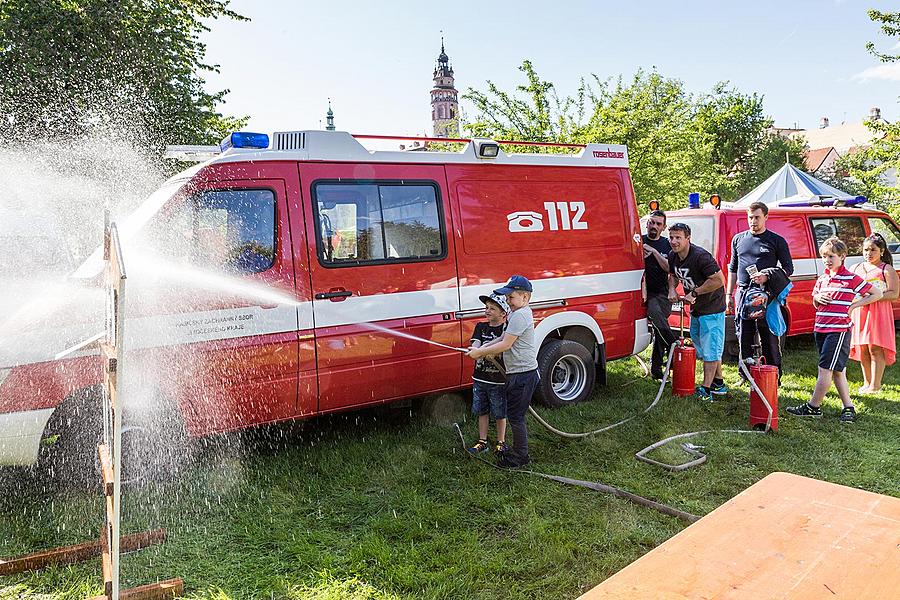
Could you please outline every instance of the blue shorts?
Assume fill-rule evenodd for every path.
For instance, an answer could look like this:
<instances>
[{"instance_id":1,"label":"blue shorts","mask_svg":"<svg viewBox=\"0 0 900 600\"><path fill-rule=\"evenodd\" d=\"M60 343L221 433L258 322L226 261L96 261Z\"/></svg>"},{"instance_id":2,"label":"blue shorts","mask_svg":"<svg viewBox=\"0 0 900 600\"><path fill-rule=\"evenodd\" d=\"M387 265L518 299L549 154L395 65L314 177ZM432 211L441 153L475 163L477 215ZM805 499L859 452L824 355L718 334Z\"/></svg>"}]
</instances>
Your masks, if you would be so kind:
<instances>
[{"instance_id":1,"label":"blue shorts","mask_svg":"<svg viewBox=\"0 0 900 600\"><path fill-rule=\"evenodd\" d=\"M507 416L507 402L504 384L488 384L475 381L473 385L473 395L472 412L477 416L486 415L490 413L494 419L505 419Z\"/></svg>"},{"instance_id":2,"label":"blue shorts","mask_svg":"<svg viewBox=\"0 0 900 600\"><path fill-rule=\"evenodd\" d=\"M814 337L819 354L818 366L825 369L835 372L840 372L844 371L848 360L850 351L851 332L848 328L847 331L826 333L815 332Z\"/></svg>"},{"instance_id":3,"label":"blue shorts","mask_svg":"<svg viewBox=\"0 0 900 600\"><path fill-rule=\"evenodd\" d=\"M712 314L696 316L691 314L690 325L690 335L696 350L697 358L706 362L713 362L721 360L724 351L725 333L725 312L720 312Z\"/></svg>"}]
</instances>

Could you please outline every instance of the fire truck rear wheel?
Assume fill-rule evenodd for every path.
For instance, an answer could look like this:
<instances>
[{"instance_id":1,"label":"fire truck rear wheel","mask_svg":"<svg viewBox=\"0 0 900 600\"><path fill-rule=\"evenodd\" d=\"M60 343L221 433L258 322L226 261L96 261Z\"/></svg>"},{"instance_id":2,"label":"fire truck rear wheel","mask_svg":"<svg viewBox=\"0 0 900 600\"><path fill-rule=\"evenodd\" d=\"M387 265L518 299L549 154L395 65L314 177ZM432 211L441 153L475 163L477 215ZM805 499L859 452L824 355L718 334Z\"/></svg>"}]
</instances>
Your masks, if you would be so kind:
<instances>
[{"instance_id":1,"label":"fire truck rear wheel","mask_svg":"<svg viewBox=\"0 0 900 600\"><path fill-rule=\"evenodd\" d=\"M570 340L553 339L545 343L538 354L538 366L541 378L536 394L538 402L551 407L558 407L570 405L587 399L591 394L596 374L591 352L580 343Z\"/></svg>"}]
</instances>

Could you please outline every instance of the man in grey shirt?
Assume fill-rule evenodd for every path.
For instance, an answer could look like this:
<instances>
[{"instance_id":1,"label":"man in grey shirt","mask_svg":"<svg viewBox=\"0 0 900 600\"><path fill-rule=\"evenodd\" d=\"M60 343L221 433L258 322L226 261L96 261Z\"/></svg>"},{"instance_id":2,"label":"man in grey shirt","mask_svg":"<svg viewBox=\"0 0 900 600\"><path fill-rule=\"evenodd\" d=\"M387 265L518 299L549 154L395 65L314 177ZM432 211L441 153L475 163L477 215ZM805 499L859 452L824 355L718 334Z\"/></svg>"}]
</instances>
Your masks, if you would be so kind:
<instances>
[{"instance_id":1,"label":"man in grey shirt","mask_svg":"<svg viewBox=\"0 0 900 600\"><path fill-rule=\"evenodd\" d=\"M529 280L522 275L514 275L504 287L493 292L506 297L511 310L507 320L507 327L502 338L478 348L470 348L468 357L475 359L502 353L507 379L505 386L508 424L513 435L513 445L508 452L498 458L498 466L506 468L518 468L530 463L527 428L525 417L533 394L540 379L538 371L537 354L534 339L534 324L532 311L528 305L534 288Z\"/></svg>"}]
</instances>

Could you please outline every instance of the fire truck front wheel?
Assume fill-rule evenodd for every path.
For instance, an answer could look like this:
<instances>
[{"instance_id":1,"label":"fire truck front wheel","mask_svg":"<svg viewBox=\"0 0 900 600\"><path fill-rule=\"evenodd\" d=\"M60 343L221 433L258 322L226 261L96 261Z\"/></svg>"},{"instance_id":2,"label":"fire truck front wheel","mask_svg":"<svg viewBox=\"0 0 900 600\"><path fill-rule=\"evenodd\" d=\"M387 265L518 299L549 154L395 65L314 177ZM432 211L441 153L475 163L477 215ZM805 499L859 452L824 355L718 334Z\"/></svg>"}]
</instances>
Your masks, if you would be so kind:
<instances>
[{"instance_id":1,"label":"fire truck front wheel","mask_svg":"<svg viewBox=\"0 0 900 600\"><path fill-rule=\"evenodd\" d=\"M596 373L591 353L586 347L579 343L571 340L552 339L546 342L538 353L538 365L541 378L536 394L538 401L547 406L558 407L570 405L587 399L592 391Z\"/></svg>"},{"instance_id":2,"label":"fire truck front wheel","mask_svg":"<svg viewBox=\"0 0 900 600\"><path fill-rule=\"evenodd\" d=\"M49 480L57 484L81 487L99 483L99 461L96 448L102 438L101 389L94 387L78 391L64 401L52 414L45 429L39 454L39 467Z\"/></svg>"}]
</instances>

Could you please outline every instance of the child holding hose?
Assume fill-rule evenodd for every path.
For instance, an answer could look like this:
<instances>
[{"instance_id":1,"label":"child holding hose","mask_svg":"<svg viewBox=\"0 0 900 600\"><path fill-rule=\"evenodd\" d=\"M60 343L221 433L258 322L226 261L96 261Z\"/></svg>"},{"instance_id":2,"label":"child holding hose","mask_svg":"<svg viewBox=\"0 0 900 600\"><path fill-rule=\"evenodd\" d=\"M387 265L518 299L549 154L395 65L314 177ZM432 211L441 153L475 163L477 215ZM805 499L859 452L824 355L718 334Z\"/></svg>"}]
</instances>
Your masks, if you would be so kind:
<instances>
[{"instance_id":1,"label":"child holding hose","mask_svg":"<svg viewBox=\"0 0 900 600\"><path fill-rule=\"evenodd\" d=\"M505 386L508 423L513 435L513 446L498 457L498 466L505 468L520 468L530 463L527 428L525 418L533 394L539 381L537 354L534 338L534 320L529 304L533 288L531 282L522 275L513 275L504 287L494 290L494 294L505 295L511 311L507 319L507 326L502 338L477 348L470 348L467 354L470 358L477 359L502 354L507 378Z\"/></svg>"},{"instance_id":2,"label":"child holding hose","mask_svg":"<svg viewBox=\"0 0 900 600\"><path fill-rule=\"evenodd\" d=\"M473 374L473 395L472 412L478 417L479 440L466 450L472 454L480 454L488 451L490 445L488 439L489 419L492 415L496 423L497 442L494 451L499 459L509 450L505 440L507 408L504 386L506 379L500 362L502 358L485 357L477 360ZM478 297L484 304L487 321L477 323L471 338L471 347L477 348L501 338L504 332L504 325L509 306L504 296L496 294Z\"/></svg>"}]
</instances>

